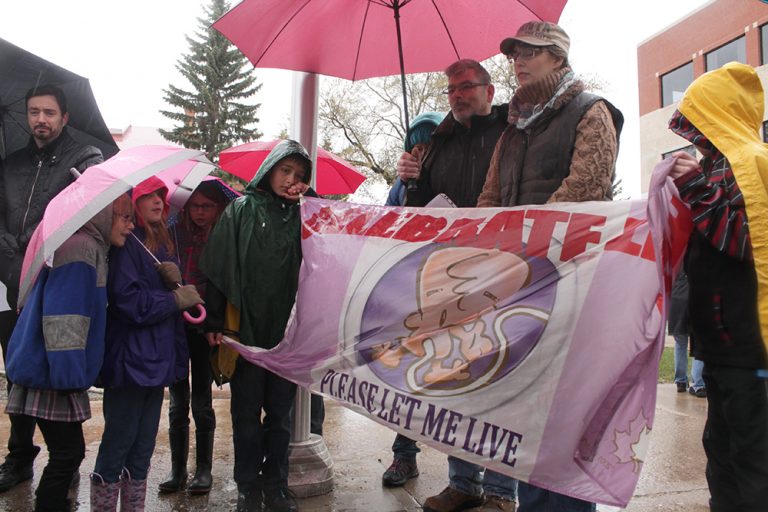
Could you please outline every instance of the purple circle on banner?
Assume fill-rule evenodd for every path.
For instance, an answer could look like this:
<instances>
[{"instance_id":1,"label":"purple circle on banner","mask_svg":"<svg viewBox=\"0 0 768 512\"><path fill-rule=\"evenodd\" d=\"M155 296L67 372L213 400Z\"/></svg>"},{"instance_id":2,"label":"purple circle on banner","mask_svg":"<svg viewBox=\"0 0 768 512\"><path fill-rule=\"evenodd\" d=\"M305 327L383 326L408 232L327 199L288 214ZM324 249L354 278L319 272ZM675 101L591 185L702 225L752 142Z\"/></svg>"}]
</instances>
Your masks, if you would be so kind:
<instances>
[{"instance_id":1,"label":"purple circle on banner","mask_svg":"<svg viewBox=\"0 0 768 512\"><path fill-rule=\"evenodd\" d=\"M392 265L370 289L370 293L365 300L356 347L360 362L367 365L382 381L395 388L411 394L458 395L490 384L506 375L519 365L537 344L546 326L554 305L559 277L555 266L546 258L519 256L528 265L529 275L526 285L509 297L501 299L494 309L462 325L452 327L449 331L461 337L479 336L488 343L493 343L493 349L474 359L469 360L460 371L461 377L429 380L428 374L441 364L451 366L462 359L459 348L460 344L456 336L449 336L447 328L432 334L429 339L441 336L443 341L450 339L451 353L438 358L434 353L414 353L413 346L402 342L413 335L413 330L404 324L407 317L418 310L419 272L433 253L452 248L442 244L430 244L410 253ZM505 337L501 341L497 333Z\"/></svg>"}]
</instances>

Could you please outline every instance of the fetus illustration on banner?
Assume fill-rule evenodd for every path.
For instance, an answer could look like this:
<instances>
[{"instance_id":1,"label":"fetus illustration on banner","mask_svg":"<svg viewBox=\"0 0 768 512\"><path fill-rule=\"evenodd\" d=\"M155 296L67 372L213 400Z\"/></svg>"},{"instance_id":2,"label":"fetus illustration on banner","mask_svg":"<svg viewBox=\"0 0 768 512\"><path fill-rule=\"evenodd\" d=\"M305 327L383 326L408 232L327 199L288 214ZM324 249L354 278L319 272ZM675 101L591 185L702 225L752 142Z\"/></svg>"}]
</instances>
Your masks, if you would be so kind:
<instances>
[{"instance_id":1,"label":"fetus illustration on banner","mask_svg":"<svg viewBox=\"0 0 768 512\"><path fill-rule=\"evenodd\" d=\"M554 304L558 277L555 267L545 258L529 257L501 250L431 244L414 251L392 265L372 287L363 314L358 352L370 367L383 381L405 392L433 396L454 396L477 390L506 375L521 363L536 345L547 324ZM409 295L398 301L401 305L416 304L403 317L400 328L379 332L373 327L392 287L398 287L401 295ZM411 286L402 286L403 276L410 276Z\"/></svg>"}]
</instances>

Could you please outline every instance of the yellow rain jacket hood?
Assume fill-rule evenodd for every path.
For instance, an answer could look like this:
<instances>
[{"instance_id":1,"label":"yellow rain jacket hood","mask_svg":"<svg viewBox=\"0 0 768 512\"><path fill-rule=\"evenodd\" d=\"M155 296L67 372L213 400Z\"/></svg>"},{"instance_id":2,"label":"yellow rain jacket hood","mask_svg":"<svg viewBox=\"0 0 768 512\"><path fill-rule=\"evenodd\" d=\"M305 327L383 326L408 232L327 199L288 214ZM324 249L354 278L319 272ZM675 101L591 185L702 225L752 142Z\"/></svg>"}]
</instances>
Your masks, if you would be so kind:
<instances>
[{"instance_id":1,"label":"yellow rain jacket hood","mask_svg":"<svg viewBox=\"0 0 768 512\"><path fill-rule=\"evenodd\" d=\"M756 71L750 66L737 63L729 63L719 69L706 73L693 82L686 91L678 109L728 160L745 202L754 261L758 284L758 308L762 338L768 352L768 146L760 139L760 127L763 121L764 109L764 97L762 85Z\"/></svg>"}]
</instances>

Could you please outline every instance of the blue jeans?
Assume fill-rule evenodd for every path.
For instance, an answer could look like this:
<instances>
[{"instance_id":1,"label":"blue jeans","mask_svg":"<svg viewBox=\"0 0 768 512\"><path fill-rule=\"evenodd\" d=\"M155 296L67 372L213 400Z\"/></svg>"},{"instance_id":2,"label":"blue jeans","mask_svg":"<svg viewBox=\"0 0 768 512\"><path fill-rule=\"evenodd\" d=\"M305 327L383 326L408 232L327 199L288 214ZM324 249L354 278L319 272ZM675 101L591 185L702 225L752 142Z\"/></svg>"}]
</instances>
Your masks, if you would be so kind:
<instances>
[{"instance_id":1,"label":"blue jeans","mask_svg":"<svg viewBox=\"0 0 768 512\"><path fill-rule=\"evenodd\" d=\"M164 387L136 387L105 388L103 399L104 430L96 461L94 472L100 475L106 483L114 483L118 481L123 468L127 469L132 479L140 481L146 479L155 445L162 407Z\"/></svg>"},{"instance_id":2,"label":"blue jeans","mask_svg":"<svg viewBox=\"0 0 768 512\"><path fill-rule=\"evenodd\" d=\"M674 334L675 343L674 358L675 372L674 383L684 383L687 387L688 379L687 373L688 361L688 335L682 334ZM705 388L705 384L702 375L704 363L702 361L694 359L691 370L692 386L695 390Z\"/></svg>"},{"instance_id":3,"label":"blue jeans","mask_svg":"<svg viewBox=\"0 0 768 512\"><path fill-rule=\"evenodd\" d=\"M398 433L392 445L392 449L394 458L411 462L415 462L416 456L420 451L415 441L403 435Z\"/></svg>"},{"instance_id":4,"label":"blue jeans","mask_svg":"<svg viewBox=\"0 0 768 512\"><path fill-rule=\"evenodd\" d=\"M537 487L533 485L520 482L518 487L519 495L519 503L518 512L594 512L596 509L596 504L592 503L560 494Z\"/></svg>"},{"instance_id":5,"label":"blue jeans","mask_svg":"<svg viewBox=\"0 0 768 512\"><path fill-rule=\"evenodd\" d=\"M231 410L235 461L234 468L234 478L239 490L245 492L259 486L265 489L287 488L288 468L288 453L291 429L289 415L296 393L296 385L265 369L238 358L235 371L230 381L231 395ZM262 421L262 409L265 415Z\"/></svg>"},{"instance_id":6,"label":"blue jeans","mask_svg":"<svg viewBox=\"0 0 768 512\"><path fill-rule=\"evenodd\" d=\"M482 466L454 457L448 456L450 487L468 495L477 496L483 494L495 496L511 501L516 499L518 482L512 478L494 471L486 469Z\"/></svg>"}]
</instances>

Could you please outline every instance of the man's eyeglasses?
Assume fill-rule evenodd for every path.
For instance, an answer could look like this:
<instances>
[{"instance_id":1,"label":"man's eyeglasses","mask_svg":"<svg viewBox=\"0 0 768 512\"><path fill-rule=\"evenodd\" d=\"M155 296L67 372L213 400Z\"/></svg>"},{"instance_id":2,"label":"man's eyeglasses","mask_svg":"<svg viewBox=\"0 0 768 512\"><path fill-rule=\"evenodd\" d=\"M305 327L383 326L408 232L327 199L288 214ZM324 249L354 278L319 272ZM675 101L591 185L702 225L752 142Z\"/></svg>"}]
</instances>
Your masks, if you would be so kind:
<instances>
[{"instance_id":1,"label":"man's eyeglasses","mask_svg":"<svg viewBox=\"0 0 768 512\"><path fill-rule=\"evenodd\" d=\"M195 210L210 211L218 207L216 206L218 205L211 203L201 204L195 203L190 203L187 207L191 210Z\"/></svg>"},{"instance_id":2,"label":"man's eyeglasses","mask_svg":"<svg viewBox=\"0 0 768 512\"><path fill-rule=\"evenodd\" d=\"M126 224L130 224L135 223L134 215L130 214L123 214L113 213L113 217L118 218Z\"/></svg>"},{"instance_id":3,"label":"man's eyeglasses","mask_svg":"<svg viewBox=\"0 0 768 512\"><path fill-rule=\"evenodd\" d=\"M516 47L511 53L506 55L507 58L510 63L516 60L529 60L539 55L543 50L543 48L535 47Z\"/></svg>"},{"instance_id":4,"label":"man's eyeglasses","mask_svg":"<svg viewBox=\"0 0 768 512\"><path fill-rule=\"evenodd\" d=\"M440 93L446 95L450 95L458 91L458 92L463 93L472 89L476 87L490 85L487 83L483 83L466 82L453 86L449 86Z\"/></svg>"}]
</instances>

